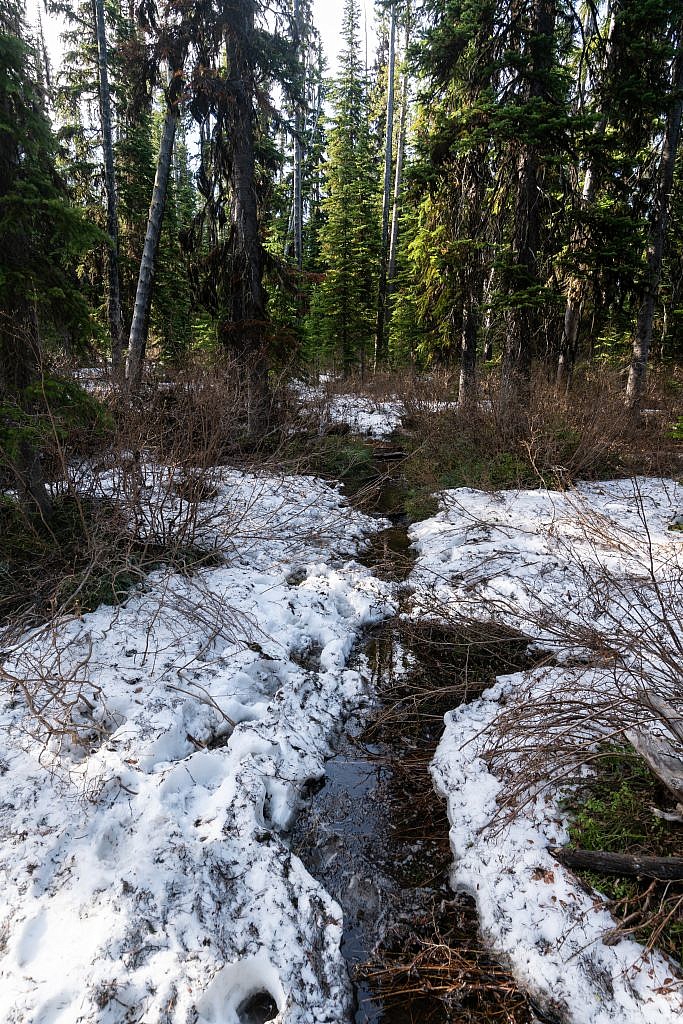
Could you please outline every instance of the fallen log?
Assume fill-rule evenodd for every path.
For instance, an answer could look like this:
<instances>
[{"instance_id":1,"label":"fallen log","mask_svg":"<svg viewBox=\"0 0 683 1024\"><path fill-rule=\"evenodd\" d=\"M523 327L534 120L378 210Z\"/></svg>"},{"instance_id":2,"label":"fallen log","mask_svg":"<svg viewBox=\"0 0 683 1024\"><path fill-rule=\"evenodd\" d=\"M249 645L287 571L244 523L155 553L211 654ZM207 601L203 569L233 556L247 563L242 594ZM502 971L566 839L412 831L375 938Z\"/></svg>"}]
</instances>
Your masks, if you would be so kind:
<instances>
[{"instance_id":1,"label":"fallen log","mask_svg":"<svg viewBox=\"0 0 683 1024\"><path fill-rule=\"evenodd\" d=\"M548 852L565 867L595 871L599 873L629 876L638 876L665 881L683 881L683 858L673 857L660 857L613 853L604 851L574 850L566 848L549 847Z\"/></svg>"}]
</instances>

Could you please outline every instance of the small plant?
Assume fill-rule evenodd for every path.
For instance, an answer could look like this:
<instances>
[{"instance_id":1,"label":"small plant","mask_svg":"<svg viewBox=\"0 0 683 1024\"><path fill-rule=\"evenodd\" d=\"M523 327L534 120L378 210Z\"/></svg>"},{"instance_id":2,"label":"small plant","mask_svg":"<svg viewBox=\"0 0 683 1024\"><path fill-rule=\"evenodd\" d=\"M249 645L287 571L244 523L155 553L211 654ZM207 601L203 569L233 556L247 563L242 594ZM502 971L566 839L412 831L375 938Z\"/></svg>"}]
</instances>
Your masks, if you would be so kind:
<instances>
[{"instance_id":1,"label":"small plant","mask_svg":"<svg viewBox=\"0 0 683 1024\"><path fill-rule=\"evenodd\" d=\"M653 813L668 797L661 785L645 764L630 748L613 747L606 749L594 763L595 773L582 790L577 792L567 805L572 817L570 836L573 845L587 850L660 856L679 856L683 841L683 826ZM606 896L619 923L615 934L630 933L647 946L656 944L667 954L680 962L683 958L683 886L679 883L654 882L647 879L598 874L592 871L580 871L580 878Z\"/></svg>"},{"instance_id":2,"label":"small plant","mask_svg":"<svg viewBox=\"0 0 683 1024\"><path fill-rule=\"evenodd\" d=\"M641 759L631 749L615 747L606 750L596 761L596 774L589 782L582 798L575 806L575 813L570 833L573 845L592 850L604 850L612 852L647 852L665 855L671 830L664 821L653 814L652 809L661 799L661 786Z\"/></svg>"}]
</instances>

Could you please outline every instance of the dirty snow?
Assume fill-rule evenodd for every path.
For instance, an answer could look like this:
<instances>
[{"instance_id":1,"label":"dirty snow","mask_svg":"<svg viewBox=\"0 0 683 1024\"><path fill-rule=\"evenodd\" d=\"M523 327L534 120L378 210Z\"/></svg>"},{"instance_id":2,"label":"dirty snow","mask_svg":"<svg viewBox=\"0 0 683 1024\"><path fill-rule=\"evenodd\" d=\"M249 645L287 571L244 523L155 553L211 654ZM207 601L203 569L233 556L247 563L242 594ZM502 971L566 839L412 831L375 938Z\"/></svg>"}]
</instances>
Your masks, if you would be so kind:
<instances>
[{"instance_id":1,"label":"dirty snow","mask_svg":"<svg viewBox=\"0 0 683 1024\"><path fill-rule=\"evenodd\" d=\"M682 1018L681 990L666 961L627 939L608 945L602 940L615 926L599 897L591 898L545 849L568 839L557 790L543 787L530 791L520 812L511 823L501 816L502 785L524 769L529 748L493 764L485 752L490 747L496 718L519 699L544 697L552 706L573 688L603 697L619 686L622 696L643 667L651 682L669 679L656 654L643 662L643 650L633 650L621 674L598 666L576 667L576 661L587 660L585 620L617 644L627 635L654 636L661 623L656 607L657 587L672 609L680 607L682 536L668 527L682 507L683 489L669 480L636 480L584 485L569 494L540 491L491 494L463 489L445 493L439 515L411 529L419 555L411 581L417 589L415 614L439 616L464 615L486 621L494 617L528 633L544 649L552 649L561 667L503 677L478 700L451 711L433 765L434 784L447 801L454 858L453 885L471 892L477 902L483 933L495 949L505 954L520 982L536 995L542 1005L578 1024L669 1024Z\"/></svg>"},{"instance_id":2,"label":"dirty snow","mask_svg":"<svg viewBox=\"0 0 683 1024\"><path fill-rule=\"evenodd\" d=\"M338 1023L348 1011L349 983L339 948L342 927L339 908L289 851L285 835L308 784L322 776L330 739L345 713L365 698L361 675L348 661L360 629L388 613L389 590L349 555L376 523L347 508L337 490L310 478L257 478L226 470L201 514L201 528L226 556L222 563L190 577L157 573L118 610L107 607L27 637L6 655L0 701L0 718L5 744L0 761L0 979L0 1018L7 1024L47 1024L145 1022L238 1024L240 1007L256 993L267 992L290 1024ZM50 742L23 700L25 690L36 693L42 718L65 731Z\"/></svg>"},{"instance_id":3,"label":"dirty snow","mask_svg":"<svg viewBox=\"0 0 683 1024\"><path fill-rule=\"evenodd\" d=\"M582 624L588 623L610 636L624 619L635 627L651 628L656 620L656 600L648 601L655 582L673 596L680 584L683 543L680 534L669 528L683 505L683 487L673 481L649 478L601 483L584 483L569 491L506 491L491 493L463 488L445 492L438 515L413 527L410 535L420 554L412 582L419 588L418 607L429 615L430 608L448 609L477 618L497 618L537 639L544 646L566 652L568 629L580 640Z\"/></svg>"},{"instance_id":4,"label":"dirty snow","mask_svg":"<svg viewBox=\"0 0 683 1024\"><path fill-rule=\"evenodd\" d=\"M311 385L296 381L293 385L294 392L301 404L302 413L317 417L320 427L325 428L332 424L347 425L351 432L368 436L375 439L389 437L400 425L404 410L403 403L398 399L379 401L366 396L354 394L337 394L327 391L328 378L322 377L319 385Z\"/></svg>"},{"instance_id":5,"label":"dirty snow","mask_svg":"<svg viewBox=\"0 0 683 1024\"><path fill-rule=\"evenodd\" d=\"M335 395L330 398L328 406L328 414L331 422L348 424L353 432L365 434L377 439L389 436L400 426L403 409L401 403L394 401L385 401L379 402L363 396L351 395Z\"/></svg>"},{"instance_id":6,"label":"dirty snow","mask_svg":"<svg viewBox=\"0 0 683 1024\"><path fill-rule=\"evenodd\" d=\"M392 591L353 559L353 552L379 524L346 506L338 491L315 479L247 475L221 469L191 520L187 541L217 548L221 562L190 577L159 571L119 609L105 608L26 637L5 654L0 710L5 747L0 757L0 1018L8 1024L239 1024L249 999L266 992L287 1024L334 1024L349 1018L351 992L341 950L341 910L288 849L287 832L310 784L322 777L331 739L346 713L367 698L362 677L349 656L361 629L392 611ZM580 1024L664 1024L680 1019L681 1003L665 961L626 939L608 946L601 939L614 925L602 904L585 893L545 849L566 839L566 824L551 790L534 791L513 824L500 825L499 802L503 782L484 755L487 728L519 690L548 695L578 683L604 692L616 680L601 667L575 667L586 654L585 617L612 634L624 616L645 633L658 623L647 601L655 578L664 592L680 585L681 533L667 529L683 506L681 487L663 480L583 485L572 493L447 491L441 513L411 531L419 557L412 578L415 614L499 617L554 652L560 667L502 678L478 700L451 712L433 767L435 784L447 800L454 856L453 883L476 896L484 934L545 1006ZM188 515L183 481L162 467L142 465L132 481L103 472L88 485L122 503L141 534L153 538ZM330 415L375 437L394 431L401 410L350 396L335 396ZM26 711L25 693L40 695L40 721ZM617 586L611 598L597 589L602 569ZM54 740L45 740L47 722L58 728ZM570 642L558 626L570 624Z\"/></svg>"}]
</instances>

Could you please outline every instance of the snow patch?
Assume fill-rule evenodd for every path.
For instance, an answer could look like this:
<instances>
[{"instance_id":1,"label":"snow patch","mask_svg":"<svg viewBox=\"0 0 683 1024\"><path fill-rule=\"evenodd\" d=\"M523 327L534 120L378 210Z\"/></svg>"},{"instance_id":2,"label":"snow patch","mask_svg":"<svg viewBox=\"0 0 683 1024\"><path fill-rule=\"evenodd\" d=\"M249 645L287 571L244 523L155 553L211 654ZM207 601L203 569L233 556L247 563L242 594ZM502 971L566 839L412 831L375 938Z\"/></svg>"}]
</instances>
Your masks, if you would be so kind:
<instances>
[{"instance_id":1,"label":"snow patch","mask_svg":"<svg viewBox=\"0 0 683 1024\"><path fill-rule=\"evenodd\" d=\"M643 678L664 685L671 680L655 649L639 647L638 635L666 643L666 631L661 631L661 599L672 609L680 607L682 537L667 527L681 505L683 489L674 481L642 479L579 485L573 492L523 491L491 494L467 489L444 492L438 515L411 528L418 559L410 581L415 587L412 613L418 617L494 619L527 633L543 651L552 651L559 667L503 677L479 699L446 715L446 729L431 767L436 787L447 801L453 861L452 884L475 897L484 935L493 947L507 957L517 978L551 1011L577 1024L670 1024L681 1019L683 998L668 961L628 939L604 941L615 926L601 897L588 895L546 849L568 841L558 788L541 785L525 794L527 799L510 822L501 808L504 783L523 773L536 736L545 741L543 723L514 739L510 750L499 737L495 762L490 755L496 721L504 710L541 697L550 707L566 693L579 694L581 703L624 699ZM624 655L621 668L600 668L585 641L585 627L610 637ZM591 724L590 716L582 716L574 731L582 737ZM680 637L681 619L670 615L666 626ZM600 726L594 727L591 742L600 740ZM559 766L548 765L549 776L560 773Z\"/></svg>"},{"instance_id":2,"label":"snow patch","mask_svg":"<svg viewBox=\"0 0 683 1024\"><path fill-rule=\"evenodd\" d=\"M446 799L450 824L450 841L454 856L451 884L475 897L483 937L508 959L517 980L547 1008L575 1024L673 1024L681 1019L683 1000L671 976L671 967L662 956L646 953L642 946L627 938L608 945L604 941L615 925L601 898L589 895L547 851L547 846L567 843L566 823L558 807L557 792L535 792L511 823L501 822L497 800L502 781L489 771L484 753L491 736L482 732L493 723L502 705L524 681L520 673L503 678L479 700L447 714L446 730L433 761L432 772L437 791ZM562 670L539 672L536 686L546 692L557 691L567 681ZM594 685L606 684L606 678L598 673Z\"/></svg>"},{"instance_id":3,"label":"snow patch","mask_svg":"<svg viewBox=\"0 0 683 1024\"><path fill-rule=\"evenodd\" d=\"M197 1018L231 1024L271 998L293 1024L343 1020L351 997L341 948L341 910L290 851L285 837L309 779L322 776L331 738L346 714L366 698L363 678L347 662L360 631L392 610L390 589L347 555L378 525L347 506L337 490L314 479L257 477L226 470L216 474L216 492L202 510L206 538L223 556L223 562L189 576L158 571L121 608L102 607L53 631L29 633L6 654L0 708L7 770L0 776L0 979L0 1018L8 1024L120 1024L131 1020L187 1024ZM72 732L49 739L12 686L11 680L34 687L54 728L76 723ZM319 666L306 668L298 654L311 646L320 652Z\"/></svg>"}]
</instances>

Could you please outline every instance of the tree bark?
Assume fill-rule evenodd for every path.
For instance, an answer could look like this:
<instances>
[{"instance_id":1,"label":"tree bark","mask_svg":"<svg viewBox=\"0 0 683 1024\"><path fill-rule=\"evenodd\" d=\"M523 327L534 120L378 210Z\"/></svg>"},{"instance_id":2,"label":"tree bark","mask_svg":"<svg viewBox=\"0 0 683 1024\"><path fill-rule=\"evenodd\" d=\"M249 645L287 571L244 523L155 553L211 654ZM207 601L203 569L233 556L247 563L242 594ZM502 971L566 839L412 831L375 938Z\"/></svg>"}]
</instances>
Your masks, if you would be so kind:
<instances>
[{"instance_id":1,"label":"tree bark","mask_svg":"<svg viewBox=\"0 0 683 1024\"><path fill-rule=\"evenodd\" d=\"M43 473L40 453L27 440L22 440L19 445L19 456L15 463L15 470L19 484L20 501L25 510L30 514L38 513L41 520L47 523L51 517L53 509L52 500L47 488Z\"/></svg>"},{"instance_id":2,"label":"tree bark","mask_svg":"<svg viewBox=\"0 0 683 1024\"><path fill-rule=\"evenodd\" d=\"M683 858L622 854L600 851L574 850L550 847L549 852L554 858L567 867L593 871L603 874L612 874L626 876L638 876L665 881L683 881Z\"/></svg>"},{"instance_id":3,"label":"tree bark","mask_svg":"<svg viewBox=\"0 0 683 1024\"><path fill-rule=\"evenodd\" d=\"M107 206L107 233L110 238L107 255L108 277L108 318L111 343L113 370L118 371L122 363L124 342L120 292L117 193L115 172L108 63L108 55L104 9L104 0L94 0L98 59L99 97Z\"/></svg>"},{"instance_id":4,"label":"tree bark","mask_svg":"<svg viewBox=\"0 0 683 1024\"><path fill-rule=\"evenodd\" d=\"M556 378L556 388L558 392L569 388L578 350L578 339L587 287L586 280L576 275L572 275L568 283L567 296ZM594 166L589 163L586 169L581 196L581 209L586 209L593 204L597 192L598 178ZM605 70L610 69L615 27L615 16L613 12L610 18L603 62ZM585 236L584 230L580 225L574 229L571 244L572 249L576 249L583 243ZM607 131L608 120L604 113L596 126L595 139L602 139ZM590 26L583 31L588 42L594 37ZM594 29L594 12L588 9L586 17L591 19L591 25Z\"/></svg>"},{"instance_id":5,"label":"tree bark","mask_svg":"<svg viewBox=\"0 0 683 1024\"><path fill-rule=\"evenodd\" d=\"M654 736L650 731L634 729L627 732L627 738L637 752L647 764L651 771L678 801L683 804L683 760L681 754L681 742L673 742L664 735L660 738Z\"/></svg>"},{"instance_id":6,"label":"tree bark","mask_svg":"<svg viewBox=\"0 0 683 1024\"><path fill-rule=\"evenodd\" d=\"M386 358L385 327L387 295L387 273L389 238L389 216L391 197L393 154L395 59L396 14L395 3L391 3L390 12L390 31L385 144L381 245L377 322L374 356L374 370Z\"/></svg>"},{"instance_id":7,"label":"tree bark","mask_svg":"<svg viewBox=\"0 0 683 1024\"><path fill-rule=\"evenodd\" d=\"M266 326L267 322L265 290L263 286L264 253L260 236L255 177L254 99L255 86L251 52L254 40L255 3L251 0L244 0L232 16L226 39L229 78L234 102L231 176L235 233L233 247L235 266L231 321L226 327L245 371L247 386L247 428L250 436L257 437L265 431L269 416L269 393Z\"/></svg>"},{"instance_id":8,"label":"tree bark","mask_svg":"<svg viewBox=\"0 0 683 1024\"><path fill-rule=\"evenodd\" d=\"M530 141L522 141L519 146L516 169L514 220L510 267L507 271L507 290L512 296L517 292L527 293L539 284L538 257L541 238L542 211L541 162L538 146ZM528 397L533 353L537 343L538 313L528 296L513 301L507 317L507 335L503 353L501 383L501 405L506 415L515 405L524 404ZM556 15L556 0L535 0L533 11L533 26L529 36L530 67L526 98L529 103L544 96L546 80L553 59L553 40Z\"/></svg>"},{"instance_id":9,"label":"tree bark","mask_svg":"<svg viewBox=\"0 0 683 1024\"><path fill-rule=\"evenodd\" d=\"M652 341L654 313L659 288L677 151L679 146L683 105L683 24L678 27L677 51L674 61L672 87L673 101L668 113L659 170L659 181L654 207L647 257L647 274L643 297L638 316L625 399L626 407L634 412L640 412L646 384L648 359Z\"/></svg>"},{"instance_id":10,"label":"tree bark","mask_svg":"<svg viewBox=\"0 0 683 1024\"><path fill-rule=\"evenodd\" d=\"M395 173L388 260L386 292L387 298L387 320L390 314L389 301L395 289L395 284L401 196L403 184L403 173L407 127L407 120L409 100L409 74L407 66L404 70L403 77ZM410 38L409 27L406 27L405 52L407 53Z\"/></svg>"},{"instance_id":11,"label":"tree bark","mask_svg":"<svg viewBox=\"0 0 683 1024\"><path fill-rule=\"evenodd\" d=\"M476 364L477 344L479 329L478 306L472 301L463 313L460 372L458 398L458 407L462 408L475 402L477 393Z\"/></svg>"},{"instance_id":12,"label":"tree bark","mask_svg":"<svg viewBox=\"0 0 683 1024\"><path fill-rule=\"evenodd\" d=\"M154 185L137 285L133 317L131 325L126 366L126 380L128 389L131 393L138 389L141 382L148 334L156 259L161 232L175 137L179 114L178 101L169 98L167 110L163 126ZM176 76L182 75L182 71L176 71Z\"/></svg>"},{"instance_id":13,"label":"tree bark","mask_svg":"<svg viewBox=\"0 0 683 1024\"><path fill-rule=\"evenodd\" d=\"M295 122L293 178L293 230L295 261L300 272L303 268L303 200L302 194L303 148L302 142L303 130L303 118L300 103L297 103ZM300 0L293 0L293 13L296 37L297 59L299 66L303 69L300 50L301 46L301 17ZM304 82L299 82L303 92Z\"/></svg>"}]
</instances>

